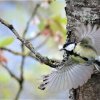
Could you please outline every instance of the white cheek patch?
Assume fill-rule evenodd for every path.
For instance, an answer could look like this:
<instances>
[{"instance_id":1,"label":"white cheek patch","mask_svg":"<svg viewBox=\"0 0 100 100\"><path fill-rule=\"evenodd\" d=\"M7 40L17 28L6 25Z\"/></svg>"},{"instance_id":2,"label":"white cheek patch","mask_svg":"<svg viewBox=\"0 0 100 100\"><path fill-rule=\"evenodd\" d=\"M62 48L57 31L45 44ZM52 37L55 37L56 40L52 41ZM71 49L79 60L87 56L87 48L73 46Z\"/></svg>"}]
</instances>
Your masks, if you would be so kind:
<instances>
[{"instance_id":1,"label":"white cheek patch","mask_svg":"<svg viewBox=\"0 0 100 100\"><path fill-rule=\"evenodd\" d=\"M100 56L98 56L94 59L100 61Z\"/></svg>"},{"instance_id":2,"label":"white cheek patch","mask_svg":"<svg viewBox=\"0 0 100 100\"><path fill-rule=\"evenodd\" d=\"M75 45L76 44L70 44L64 48L68 51L72 51L74 49Z\"/></svg>"}]
</instances>

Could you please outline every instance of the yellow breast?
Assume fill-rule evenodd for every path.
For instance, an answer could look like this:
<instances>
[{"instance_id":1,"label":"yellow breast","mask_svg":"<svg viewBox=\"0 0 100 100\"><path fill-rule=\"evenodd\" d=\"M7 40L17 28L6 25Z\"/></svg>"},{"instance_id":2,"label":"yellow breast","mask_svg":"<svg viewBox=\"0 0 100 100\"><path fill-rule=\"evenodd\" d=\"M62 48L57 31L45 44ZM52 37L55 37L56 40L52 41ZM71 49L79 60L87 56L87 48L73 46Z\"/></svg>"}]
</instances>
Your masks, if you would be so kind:
<instances>
[{"instance_id":1,"label":"yellow breast","mask_svg":"<svg viewBox=\"0 0 100 100\"><path fill-rule=\"evenodd\" d=\"M95 58L97 55L96 51L92 48L87 46L85 47L86 46L81 46L80 43L78 43L75 48L74 51L76 53L83 57L90 58Z\"/></svg>"}]
</instances>

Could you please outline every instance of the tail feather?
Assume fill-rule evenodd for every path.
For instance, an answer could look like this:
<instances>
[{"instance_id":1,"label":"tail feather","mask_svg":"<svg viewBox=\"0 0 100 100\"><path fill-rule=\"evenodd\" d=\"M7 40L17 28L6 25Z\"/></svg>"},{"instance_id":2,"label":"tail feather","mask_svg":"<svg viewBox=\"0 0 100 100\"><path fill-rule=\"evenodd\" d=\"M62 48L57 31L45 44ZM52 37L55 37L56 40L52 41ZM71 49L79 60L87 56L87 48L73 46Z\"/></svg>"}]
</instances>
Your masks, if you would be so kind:
<instances>
[{"instance_id":1,"label":"tail feather","mask_svg":"<svg viewBox=\"0 0 100 100\"><path fill-rule=\"evenodd\" d=\"M50 91L52 92L70 89L75 88L79 87L77 86L82 86L86 81L87 83L87 81L91 76L92 72L93 74L93 68L95 68L91 65L92 66L80 65L75 65L73 66L68 67L64 67L61 69L57 69L59 70L55 71L48 75L48 77L44 76L43 81L39 87L41 90L45 90L50 92Z\"/></svg>"}]
</instances>

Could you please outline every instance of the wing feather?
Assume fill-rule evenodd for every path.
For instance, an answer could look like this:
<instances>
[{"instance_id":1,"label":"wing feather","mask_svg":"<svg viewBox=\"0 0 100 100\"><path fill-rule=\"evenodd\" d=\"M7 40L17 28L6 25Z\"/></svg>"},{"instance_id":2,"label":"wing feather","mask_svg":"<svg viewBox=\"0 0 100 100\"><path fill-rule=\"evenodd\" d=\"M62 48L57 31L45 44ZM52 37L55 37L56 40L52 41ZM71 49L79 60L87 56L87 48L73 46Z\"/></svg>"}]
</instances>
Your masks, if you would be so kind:
<instances>
[{"instance_id":1,"label":"wing feather","mask_svg":"<svg viewBox=\"0 0 100 100\"><path fill-rule=\"evenodd\" d=\"M42 87L46 89L42 89L50 92L55 92L69 89L76 88L79 86L81 86L86 82L87 82L89 78L90 78L92 73L93 73L94 66L90 65L92 66L88 66L85 64L79 64L81 65L77 64L73 64L73 65L63 67L60 69L56 69L58 70L52 73L48 75L50 76L46 78L47 80L42 82L41 84L46 84Z\"/></svg>"},{"instance_id":2,"label":"wing feather","mask_svg":"<svg viewBox=\"0 0 100 100\"><path fill-rule=\"evenodd\" d=\"M76 27L76 29L75 33L78 38L79 41L83 40L82 39L87 37L91 39L93 47L95 48L98 54L100 54L100 28L97 28L97 25L94 25L93 28L90 24L86 25L83 24L78 27Z\"/></svg>"}]
</instances>

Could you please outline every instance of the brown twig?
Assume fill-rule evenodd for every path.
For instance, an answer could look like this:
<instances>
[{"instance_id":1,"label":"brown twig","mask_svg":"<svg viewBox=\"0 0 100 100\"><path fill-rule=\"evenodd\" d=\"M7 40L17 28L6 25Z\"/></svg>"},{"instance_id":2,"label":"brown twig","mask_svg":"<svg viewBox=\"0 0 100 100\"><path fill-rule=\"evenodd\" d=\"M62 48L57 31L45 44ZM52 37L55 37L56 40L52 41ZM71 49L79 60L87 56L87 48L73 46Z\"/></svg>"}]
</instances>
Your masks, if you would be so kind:
<instances>
[{"instance_id":1,"label":"brown twig","mask_svg":"<svg viewBox=\"0 0 100 100\"><path fill-rule=\"evenodd\" d=\"M26 27L23 33L23 35L24 37L27 32L29 27L29 25L32 20L33 16L35 16L35 15L37 11L40 6L40 4L37 4L35 8L34 7L34 11L33 11L31 16L26 25Z\"/></svg>"},{"instance_id":2,"label":"brown twig","mask_svg":"<svg viewBox=\"0 0 100 100\"><path fill-rule=\"evenodd\" d=\"M12 31L13 33L17 38L19 40L31 51L32 55L31 56L35 55L34 58L39 61L39 62L47 65L51 67L55 67L55 63L54 65L53 60L43 56L35 50L31 43L28 41L27 41L20 36L13 26L13 25L10 24L4 20L0 18L0 22Z\"/></svg>"},{"instance_id":3,"label":"brown twig","mask_svg":"<svg viewBox=\"0 0 100 100\"><path fill-rule=\"evenodd\" d=\"M35 48L37 50L43 46L45 44L46 44L49 38L48 36L44 41Z\"/></svg>"},{"instance_id":4,"label":"brown twig","mask_svg":"<svg viewBox=\"0 0 100 100\"><path fill-rule=\"evenodd\" d=\"M34 41L37 37L41 35L40 31L39 33L35 34L37 35L28 39L25 40L29 41Z\"/></svg>"},{"instance_id":5,"label":"brown twig","mask_svg":"<svg viewBox=\"0 0 100 100\"><path fill-rule=\"evenodd\" d=\"M11 53L15 55L22 56L27 56L29 55L24 53L18 52L17 52L8 48L3 47L1 48L0 49Z\"/></svg>"},{"instance_id":6,"label":"brown twig","mask_svg":"<svg viewBox=\"0 0 100 100\"><path fill-rule=\"evenodd\" d=\"M23 88L24 78L23 74L24 72L24 64L26 56L22 55L21 65L20 68L20 73L21 71L20 76L20 80L19 84L20 88L19 86L19 91L17 93L15 100L17 100L18 99ZM23 39L25 39L25 36L28 30L29 26L30 23L33 17L36 13L38 8L39 8L40 4L37 4L31 16L26 25L25 29L23 33L23 37L22 35ZM22 54L24 51L25 51L23 42L21 45Z\"/></svg>"},{"instance_id":7,"label":"brown twig","mask_svg":"<svg viewBox=\"0 0 100 100\"><path fill-rule=\"evenodd\" d=\"M22 85L19 84L19 89L15 98L15 100L19 100L18 99L22 90Z\"/></svg>"},{"instance_id":8,"label":"brown twig","mask_svg":"<svg viewBox=\"0 0 100 100\"><path fill-rule=\"evenodd\" d=\"M15 80L19 82L20 79L13 74L5 64L1 63L0 64L2 67L3 65L3 69L4 68L8 71L9 75L15 79Z\"/></svg>"}]
</instances>

